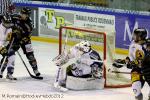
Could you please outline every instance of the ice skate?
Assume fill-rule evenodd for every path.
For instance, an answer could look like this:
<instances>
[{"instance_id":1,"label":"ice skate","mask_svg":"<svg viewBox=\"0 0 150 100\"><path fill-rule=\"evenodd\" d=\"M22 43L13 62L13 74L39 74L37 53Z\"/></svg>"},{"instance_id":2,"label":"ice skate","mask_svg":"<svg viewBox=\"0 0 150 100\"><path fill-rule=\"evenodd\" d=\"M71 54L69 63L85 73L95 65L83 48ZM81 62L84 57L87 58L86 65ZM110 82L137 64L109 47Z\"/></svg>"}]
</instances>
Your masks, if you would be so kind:
<instances>
[{"instance_id":1,"label":"ice skate","mask_svg":"<svg viewBox=\"0 0 150 100\"><path fill-rule=\"evenodd\" d=\"M3 76L2 72L0 72L0 78L4 77Z\"/></svg>"},{"instance_id":2,"label":"ice skate","mask_svg":"<svg viewBox=\"0 0 150 100\"><path fill-rule=\"evenodd\" d=\"M36 69L37 70L33 70L33 71L36 76L40 76L41 75L39 71Z\"/></svg>"},{"instance_id":3,"label":"ice skate","mask_svg":"<svg viewBox=\"0 0 150 100\"><path fill-rule=\"evenodd\" d=\"M68 89L60 85L59 86L59 82L55 82L54 84L54 88L59 90L60 91L64 92L68 91Z\"/></svg>"},{"instance_id":4,"label":"ice skate","mask_svg":"<svg viewBox=\"0 0 150 100\"><path fill-rule=\"evenodd\" d=\"M135 100L143 100L143 94L142 93L140 94L136 97L135 96Z\"/></svg>"},{"instance_id":5,"label":"ice skate","mask_svg":"<svg viewBox=\"0 0 150 100\"><path fill-rule=\"evenodd\" d=\"M6 79L12 80L16 80L18 79L14 77L10 74L7 74Z\"/></svg>"}]
</instances>

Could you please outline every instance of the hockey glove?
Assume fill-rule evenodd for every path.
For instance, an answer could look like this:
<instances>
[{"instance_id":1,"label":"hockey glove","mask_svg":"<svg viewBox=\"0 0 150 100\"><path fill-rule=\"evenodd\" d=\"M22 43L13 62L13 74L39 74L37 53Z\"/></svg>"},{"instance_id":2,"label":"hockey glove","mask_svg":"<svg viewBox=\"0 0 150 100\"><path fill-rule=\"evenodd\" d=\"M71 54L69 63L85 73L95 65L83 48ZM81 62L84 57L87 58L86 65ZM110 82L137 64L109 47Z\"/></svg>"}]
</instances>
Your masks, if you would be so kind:
<instances>
[{"instance_id":1,"label":"hockey glove","mask_svg":"<svg viewBox=\"0 0 150 100\"><path fill-rule=\"evenodd\" d=\"M6 47L0 47L0 54L3 55L7 55L7 51Z\"/></svg>"},{"instance_id":2,"label":"hockey glove","mask_svg":"<svg viewBox=\"0 0 150 100\"><path fill-rule=\"evenodd\" d=\"M140 63L138 60L133 60L135 61L131 61L127 63L127 68L132 69L134 67L138 67Z\"/></svg>"},{"instance_id":3,"label":"hockey glove","mask_svg":"<svg viewBox=\"0 0 150 100\"><path fill-rule=\"evenodd\" d=\"M114 59L114 63L112 65L117 68L119 68L123 67L123 64L126 64L125 60L120 59L116 59L115 61Z\"/></svg>"}]
</instances>

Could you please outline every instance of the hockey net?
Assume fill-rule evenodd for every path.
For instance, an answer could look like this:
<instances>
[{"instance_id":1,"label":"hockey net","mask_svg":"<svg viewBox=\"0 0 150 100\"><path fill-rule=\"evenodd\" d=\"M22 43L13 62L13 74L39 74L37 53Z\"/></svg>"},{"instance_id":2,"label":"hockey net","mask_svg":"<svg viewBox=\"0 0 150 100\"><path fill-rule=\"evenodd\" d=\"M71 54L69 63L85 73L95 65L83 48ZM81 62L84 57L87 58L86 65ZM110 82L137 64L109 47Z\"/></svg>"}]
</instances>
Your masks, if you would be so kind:
<instances>
[{"instance_id":1,"label":"hockey net","mask_svg":"<svg viewBox=\"0 0 150 100\"><path fill-rule=\"evenodd\" d=\"M123 70L124 71L126 70L124 69L118 69L112 66L112 63L115 58L115 33L113 32L109 32L109 33L97 31L93 29L85 28L72 27L68 26L64 26L60 28L59 33L59 54L61 54L63 47L66 51L74 45L78 43L83 40L88 40L91 44L93 49L99 52L101 59L105 60L106 62L103 73L105 80L105 87L114 88L118 88L127 87L131 86L130 75L119 73L112 73L112 70L115 71L119 72ZM108 70L111 69L111 71ZM65 45L65 49L64 47Z\"/></svg>"}]
</instances>

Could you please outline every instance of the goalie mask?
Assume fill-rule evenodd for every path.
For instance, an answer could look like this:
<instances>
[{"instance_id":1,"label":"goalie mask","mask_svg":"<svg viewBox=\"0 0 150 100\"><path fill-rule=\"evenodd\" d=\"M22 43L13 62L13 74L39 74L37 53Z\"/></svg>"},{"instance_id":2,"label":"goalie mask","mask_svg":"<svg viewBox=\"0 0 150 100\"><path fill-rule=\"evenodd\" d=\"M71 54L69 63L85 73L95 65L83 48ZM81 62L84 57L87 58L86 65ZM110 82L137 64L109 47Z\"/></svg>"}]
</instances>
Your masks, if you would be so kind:
<instances>
[{"instance_id":1,"label":"goalie mask","mask_svg":"<svg viewBox=\"0 0 150 100\"><path fill-rule=\"evenodd\" d=\"M147 30L143 28L138 28L134 30L133 36L133 40L136 42L143 40L145 40L147 36Z\"/></svg>"},{"instance_id":2,"label":"goalie mask","mask_svg":"<svg viewBox=\"0 0 150 100\"><path fill-rule=\"evenodd\" d=\"M81 41L79 44L79 49L80 47L81 51L85 52L89 52L91 49L91 44L87 41Z\"/></svg>"}]
</instances>

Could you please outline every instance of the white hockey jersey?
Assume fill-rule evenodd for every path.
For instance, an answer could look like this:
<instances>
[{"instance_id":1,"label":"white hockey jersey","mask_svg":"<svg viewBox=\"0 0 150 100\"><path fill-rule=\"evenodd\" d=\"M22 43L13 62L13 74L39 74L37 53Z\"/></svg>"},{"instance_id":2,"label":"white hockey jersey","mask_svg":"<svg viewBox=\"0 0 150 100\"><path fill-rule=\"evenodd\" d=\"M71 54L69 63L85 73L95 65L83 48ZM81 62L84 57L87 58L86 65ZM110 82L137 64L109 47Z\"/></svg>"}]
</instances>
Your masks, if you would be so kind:
<instances>
[{"instance_id":1,"label":"white hockey jersey","mask_svg":"<svg viewBox=\"0 0 150 100\"><path fill-rule=\"evenodd\" d=\"M71 48L68 54L68 59L75 58L76 58L76 62L74 64L72 72L74 76L80 76L84 75L91 74L92 70L92 65L96 64L94 65L96 66L101 67L102 63L94 61L97 60L101 60L100 56L96 51L92 50L89 50L91 51L87 53L83 53L83 52L79 50L78 46L73 46L75 47Z\"/></svg>"},{"instance_id":2,"label":"white hockey jersey","mask_svg":"<svg viewBox=\"0 0 150 100\"><path fill-rule=\"evenodd\" d=\"M11 28L7 29L2 25L2 22L0 25L0 46L4 46L7 41L6 39L7 39L8 34L12 32L12 29Z\"/></svg>"}]
</instances>

